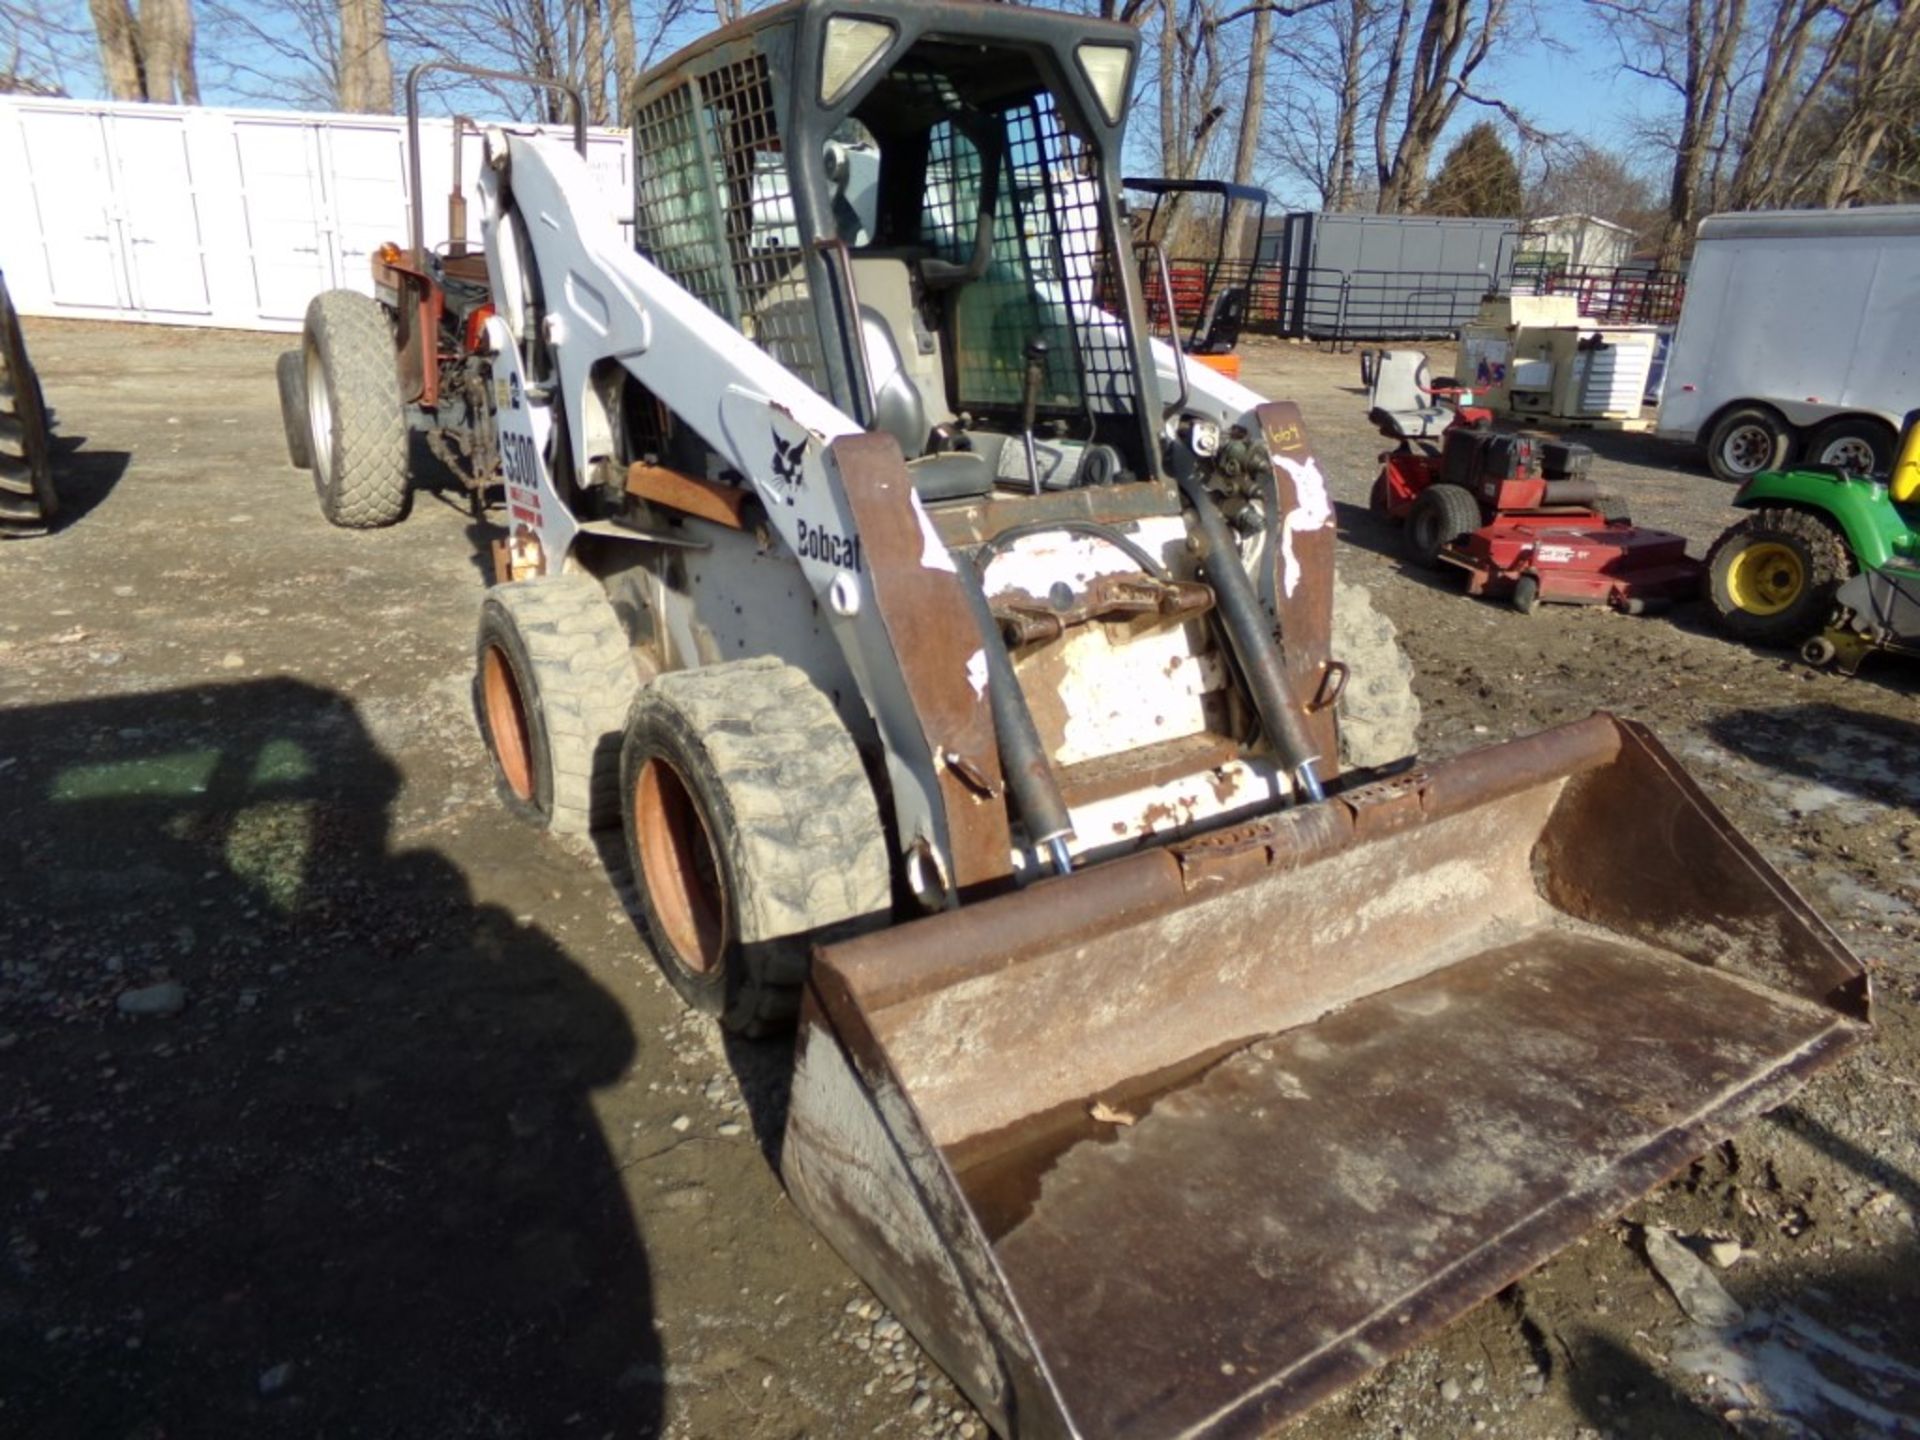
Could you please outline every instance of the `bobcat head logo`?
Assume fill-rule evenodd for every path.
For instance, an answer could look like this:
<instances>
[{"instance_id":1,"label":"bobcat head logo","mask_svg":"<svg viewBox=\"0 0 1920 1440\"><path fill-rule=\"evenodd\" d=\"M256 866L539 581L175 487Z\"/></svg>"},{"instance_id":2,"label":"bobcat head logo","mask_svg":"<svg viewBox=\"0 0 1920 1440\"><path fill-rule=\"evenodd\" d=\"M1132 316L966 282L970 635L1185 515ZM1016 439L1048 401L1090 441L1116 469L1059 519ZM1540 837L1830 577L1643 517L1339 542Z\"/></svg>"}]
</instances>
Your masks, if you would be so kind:
<instances>
[{"instance_id":1,"label":"bobcat head logo","mask_svg":"<svg viewBox=\"0 0 1920 1440\"><path fill-rule=\"evenodd\" d=\"M784 442L776 429L773 434L772 486L789 506L794 504L795 497L803 485L803 462L806 442L804 436L789 442Z\"/></svg>"}]
</instances>

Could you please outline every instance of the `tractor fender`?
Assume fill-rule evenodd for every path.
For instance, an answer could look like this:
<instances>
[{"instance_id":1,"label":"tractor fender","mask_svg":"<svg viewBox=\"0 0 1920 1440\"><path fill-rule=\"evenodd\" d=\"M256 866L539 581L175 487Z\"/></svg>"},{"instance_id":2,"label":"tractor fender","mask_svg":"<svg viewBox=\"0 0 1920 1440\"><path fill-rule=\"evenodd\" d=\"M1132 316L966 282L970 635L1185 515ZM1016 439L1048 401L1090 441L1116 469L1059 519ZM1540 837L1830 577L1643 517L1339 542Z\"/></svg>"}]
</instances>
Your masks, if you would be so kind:
<instances>
[{"instance_id":1,"label":"tractor fender","mask_svg":"<svg viewBox=\"0 0 1920 1440\"><path fill-rule=\"evenodd\" d=\"M1885 485L1869 479L1845 478L1827 471L1788 471L1759 473L1746 482L1731 503L1743 509L1791 508L1804 510L1830 518L1841 530L1861 568L1878 568L1909 545L1913 529L1894 504Z\"/></svg>"}]
</instances>

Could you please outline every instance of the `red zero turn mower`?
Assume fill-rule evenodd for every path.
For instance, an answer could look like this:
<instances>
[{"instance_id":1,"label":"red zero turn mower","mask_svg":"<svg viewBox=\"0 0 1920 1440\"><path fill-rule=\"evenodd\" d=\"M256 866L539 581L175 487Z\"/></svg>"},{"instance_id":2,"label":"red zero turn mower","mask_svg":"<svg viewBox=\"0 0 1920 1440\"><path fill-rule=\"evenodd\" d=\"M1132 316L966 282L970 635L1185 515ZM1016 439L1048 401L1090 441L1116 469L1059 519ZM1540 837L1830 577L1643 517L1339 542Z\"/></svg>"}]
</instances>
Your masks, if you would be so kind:
<instances>
[{"instance_id":1,"label":"red zero turn mower","mask_svg":"<svg viewBox=\"0 0 1920 1440\"><path fill-rule=\"evenodd\" d=\"M1398 447L1385 455L1369 501L1374 514L1404 523L1408 558L1428 569L1449 563L1466 571L1468 594L1508 598L1517 609L1529 613L1538 603L1605 604L1636 615L1699 594L1703 564L1686 556L1684 536L1634 525L1616 499L1602 496L1589 477L1593 454L1587 446L1495 431L1491 411L1471 405L1472 395L1448 379L1428 380L1424 355L1406 350L1362 353L1362 377L1371 398L1370 420Z\"/></svg>"}]
</instances>

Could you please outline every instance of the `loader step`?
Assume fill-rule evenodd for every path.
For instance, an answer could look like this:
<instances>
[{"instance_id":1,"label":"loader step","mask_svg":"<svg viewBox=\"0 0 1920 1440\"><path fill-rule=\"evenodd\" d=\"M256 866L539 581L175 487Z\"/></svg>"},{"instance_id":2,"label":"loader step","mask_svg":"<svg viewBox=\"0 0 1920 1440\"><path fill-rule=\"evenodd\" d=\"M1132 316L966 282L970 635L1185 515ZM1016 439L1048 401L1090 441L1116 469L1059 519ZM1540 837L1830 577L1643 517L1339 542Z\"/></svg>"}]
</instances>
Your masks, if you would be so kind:
<instances>
[{"instance_id":1,"label":"loader step","mask_svg":"<svg viewBox=\"0 0 1920 1440\"><path fill-rule=\"evenodd\" d=\"M1825 1050L1854 1038L1857 1028L1825 1007L1772 992L1671 955L1557 924L1236 1051L1160 1095L1126 1102L1136 1124L1077 1123L1069 1136L1038 1137L959 1178L994 1239L994 1251L1083 1433L1106 1435L1255 1434L1353 1379L1437 1324L1479 1302L1639 1196L1703 1148L1786 1097Z\"/></svg>"}]
</instances>

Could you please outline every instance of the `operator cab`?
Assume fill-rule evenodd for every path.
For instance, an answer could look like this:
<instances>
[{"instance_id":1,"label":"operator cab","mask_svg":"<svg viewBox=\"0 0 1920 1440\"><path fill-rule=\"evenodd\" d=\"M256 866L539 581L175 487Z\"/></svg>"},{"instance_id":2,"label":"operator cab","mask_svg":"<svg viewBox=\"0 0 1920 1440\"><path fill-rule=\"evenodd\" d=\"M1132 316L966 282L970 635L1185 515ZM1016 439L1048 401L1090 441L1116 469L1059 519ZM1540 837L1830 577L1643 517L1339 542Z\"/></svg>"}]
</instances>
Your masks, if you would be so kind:
<instances>
[{"instance_id":1,"label":"operator cab","mask_svg":"<svg viewBox=\"0 0 1920 1440\"><path fill-rule=\"evenodd\" d=\"M805 1L756 14L668 64L638 99L636 115L636 242L657 265L865 426L898 441L922 499L928 503L1119 484L1156 475L1159 411L1152 370L1111 167L1136 40L1130 28L998 7L981 17L969 6Z\"/></svg>"}]
</instances>

